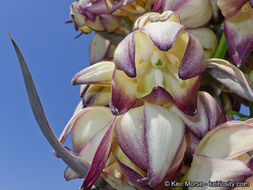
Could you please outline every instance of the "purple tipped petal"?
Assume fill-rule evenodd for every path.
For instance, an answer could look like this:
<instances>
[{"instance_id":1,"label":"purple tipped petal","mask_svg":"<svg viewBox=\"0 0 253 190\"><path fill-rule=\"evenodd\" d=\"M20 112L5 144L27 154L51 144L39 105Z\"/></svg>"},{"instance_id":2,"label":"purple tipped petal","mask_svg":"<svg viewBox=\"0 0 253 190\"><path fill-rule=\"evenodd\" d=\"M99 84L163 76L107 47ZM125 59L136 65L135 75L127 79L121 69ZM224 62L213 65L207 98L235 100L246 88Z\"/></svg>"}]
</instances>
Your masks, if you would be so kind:
<instances>
[{"instance_id":1,"label":"purple tipped petal","mask_svg":"<svg viewBox=\"0 0 253 190\"><path fill-rule=\"evenodd\" d=\"M73 77L72 82L73 85L84 84L105 84L110 85L111 79L112 79L112 75L114 68L114 64L113 62L105 61L104 62L100 62L96 64L90 66L84 69L79 72Z\"/></svg>"},{"instance_id":2,"label":"purple tipped petal","mask_svg":"<svg viewBox=\"0 0 253 190\"><path fill-rule=\"evenodd\" d=\"M253 9L253 0L249 0L251 6Z\"/></svg>"},{"instance_id":3,"label":"purple tipped petal","mask_svg":"<svg viewBox=\"0 0 253 190\"><path fill-rule=\"evenodd\" d=\"M84 84L80 85L80 98L82 98L86 92L89 87L89 85L87 84Z\"/></svg>"},{"instance_id":4,"label":"purple tipped petal","mask_svg":"<svg viewBox=\"0 0 253 190\"><path fill-rule=\"evenodd\" d=\"M134 170L130 168L124 164L118 159L115 157L120 166L121 169L124 174L129 181L130 182L137 187L144 190L151 190L151 188L146 185L141 184L141 183L138 181L144 177L142 176Z\"/></svg>"},{"instance_id":5,"label":"purple tipped petal","mask_svg":"<svg viewBox=\"0 0 253 190\"><path fill-rule=\"evenodd\" d=\"M249 161L248 161L246 165L247 165L247 167L251 169L253 172L253 157L251 157Z\"/></svg>"},{"instance_id":6,"label":"purple tipped petal","mask_svg":"<svg viewBox=\"0 0 253 190\"><path fill-rule=\"evenodd\" d=\"M215 128L219 123L223 123L227 121L226 115L225 114L221 107L219 105L211 95L205 92L200 92L199 95L199 97L204 107L204 109L206 113L208 120L209 126L209 130L211 130Z\"/></svg>"},{"instance_id":7,"label":"purple tipped petal","mask_svg":"<svg viewBox=\"0 0 253 190\"><path fill-rule=\"evenodd\" d=\"M184 136L184 124L178 116L162 107L153 104L145 103L144 106L144 124L146 139L147 147L148 145L149 163L148 176L151 186L154 187L160 183L167 174L170 168L175 156L176 155L181 144L182 140Z\"/></svg>"},{"instance_id":8,"label":"purple tipped petal","mask_svg":"<svg viewBox=\"0 0 253 190\"><path fill-rule=\"evenodd\" d=\"M187 144L186 157L188 158L192 158L193 155L201 139L201 138L198 137L188 129L186 131L186 138Z\"/></svg>"},{"instance_id":9,"label":"purple tipped petal","mask_svg":"<svg viewBox=\"0 0 253 190\"><path fill-rule=\"evenodd\" d=\"M241 10L235 15L229 19L224 21L224 30L228 47L228 50L233 61L233 63L239 66L242 64L245 59L253 49L253 8L251 8L249 4L247 8L248 9L250 9L246 12Z\"/></svg>"},{"instance_id":10,"label":"purple tipped petal","mask_svg":"<svg viewBox=\"0 0 253 190\"><path fill-rule=\"evenodd\" d=\"M155 22L149 24L143 28L144 32L147 34L152 41L154 45L158 48L163 51L168 51L174 44L178 36L183 30L184 29L183 25L181 25L175 22L169 22L165 23L161 22Z\"/></svg>"},{"instance_id":11,"label":"purple tipped petal","mask_svg":"<svg viewBox=\"0 0 253 190\"><path fill-rule=\"evenodd\" d=\"M143 123L143 107L138 107L130 110L126 113L123 116L116 125L115 128L115 135L119 144L120 147L130 160L132 161L138 166L145 171L147 170L148 166L148 157L147 148L145 142Z\"/></svg>"},{"instance_id":12,"label":"purple tipped petal","mask_svg":"<svg viewBox=\"0 0 253 190\"><path fill-rule=\"evenodd\" d=\"M135 46L134 37L135 33L133 32L132 32L122 40L116 49L114 55L114 62L116 66L116 69L124 71L129 77L136 77L135 58Z\"/></svg>"},{"instance_id":13,"label":"purple tipped petal","mask_svg":"<svg viewBox=\"0 0 253 190\"><path fill-rule=\"evenodd\" d=\"M187 84L185 85L190 85L184 89L181 89L174 93L175 97L174 96L175 105L186 114L192 116L193 116L198 113L197 106L197 99L200 82L200 77L198 77L193 80L194 79L189 79L194 81L188 82L191 84Z\"/></svg>"},{"instance_id":14,"label":"purple tipped petal","mask_svg":"<svg viewBox=\"0 0 253 190\"><path fill-rule=\"evenodd\" d=\"M242 72L236 67L228 62L224 60L218 59L211 59L206 62L206 68L209 73L214 78L224 85L226 87L238 95L250 101L253 101L253 91L252 86L248 81Z\"/></svg>"},{"instance_id":15,"label":"purple tipped petal","mask_svg":"<svg viewBox=\"0 0 253 190\"><path fill-rule=\"evenodd\" d=\"M249 151L253 150L253 130L252 126L250 126L242 122L237 123L233 123L227 122L211 131L205 135L205 136L201 141L197 148L195 153L212 157L221 158L231 159Z\"/></svg>"},{"instance_id":16,"label":"purple tipped petal","mask_svg":"<svg viewBox=\"0 0 253 190\"><path fill-rule=\"evenodd\" d=\"M198 112L196 115L192 116L185 115L184 113L174 106L169 107L168 109L177 114L184 122L191 131L196 137L201 138L205 136L207 132L214 128L220 123L226 122L226 118L220 107L212 96L205 92L200 92L198 98L198 105L197 103L198 108Z\"/></svg>"},{"instance_id":17,"label":"purple tipped petal","mask_svg":"<svg viewBox=\"0 0 253 190\"><path fill-rule=\"evenodd\" d=\"M110 95L110 87L96 86L91 85L88 89L84 96L83 97L83 105L87 107L90 106L107 106L109 105Z\"/></svg>"},{"instance_id":18,"label":"purple tipped petal","mask_svg":"<svg viewBox=\"0 0 253 190\"><path fill-rule=\"evenodd\" d=\"M217 3L222 12L223 16L227 18L229 18L239 11L241 8L248 0L218 0Z\"/></svg>"},{"instance_id":19,"label":"purple tipped petal","mask_svg":"<svg viewBox=\"0 0 253 190\"><path fill-rule=\"evenodd\" d=\"M181 79L189 79L199 75L205 70L204 63L204 53L203 49L201 45L193 36L189 34L189 39L187 47L182 61L179 68L178 74Z\"/></svg>"},{"instance_id":20,"label":"purple tipped petal","mask_svg":"<svg viewBox=\"0 0 253 190\"><path fill-rule=\"evenodd\" d=\"M93 13L88 11L86 11L87 6L92 5L90 0L79 0L81 1L77 1L74 3L72 4L76 6L73 6L73 10L71 11L75 11L74 10L79 13L86 16L91 20L94 21L96 17L97 16Z\"/></svg>"},{"instance_id":21,"label":"purple tipped petal","mask_svg":"<svg viewBox=\"0 0 253 190\"><path fill-rule=\"evenodd\" d=\"M110 125L109 129L106 132L103 138L100 143L92 161L90 168L86 176L82 186L89 188L93 185L97 178L99 177L103 170L105 166L107 160L109 156L111 148L111 144L113 136L113 133L112 133L114 126L114 120ZM86 153L87 155L87 152Z\"/></svg>"},{"instance_id":22,"label":"purple tipped petal","mask_svg":"<svg viewBox=\"0 0 253 190\"><path fill-rule=\"evenodd\" d=\"M105 0L97 0L95 1L94 1L87 6L85 8L85 12L91 12L91 13L99 15L104 14L109 14L110 12L106 4Z\"/></svg>"},{"instance_id":23,"label":"purple tipped petal","mask_svg":"<svg viewBox=\"0 0 253 190\"><path fill-rule=\"evenodd\" d=\"M115 69L113 76L112 84L111 88L110 107L111 110L114 115L119 115L124 113L134 106L137 100L136 95L136 86L133 80L133 79L130 78L126 76L124 72Z\"/></svg>"},{"instance_id":24,"label":"purple tipped petal","mask_svg":"<svg viewBox=\"0 0 253 190\"><path fill-rule=\"evenodd\" d=\"M173 97L163 88L159 86L153 88L151 93L148 95L142 98L144 99L144 100L149 102L155 104L161 105L166 104L169 102L174 102Z\"/></svg>"},{"instance_id":25,"label":"purple tipped petal","mask_svg":"<svg viewBox=\"0 0 253 190\"><path fill-rule=\"evenodd\" d=\"M196 115L192 116L185 115L182 111L180 111L177 107L173 106L170 108L168 109L170 110L179 116L193 133L198 137L201 138L207 133L209 129L208 120L204 107L202 102L199 97L198 100L198 112Z\"/></svg>"},{"instance_id":26,"label":"purple tipped petal","mask_svg":"<svg viewBox=\"0 0 253 190\"><path fill-rule=\"evenodd\" d=\"M242 162L238 160L230 160L213 158L205 156L200 155L196 154L198 155L194 155L194 157L193 162L189 171L188 178L188 180L193 181L203 181L203 182L208 184L210 182L209 181L213 182L217 181L228 182L228 181L235 182L242 182L244 181L253 174L251 170ZM218 190L227 189L227 187L216 187L214 188ZM207 184L206 189L213 189L212 187L208 188ZM192 189L194 188L189 188Z\"/></svg>"},{"instance_id":27,"label":"purple tipped petal","mask_svg":"<svg viewBox=\"0 0 253 190\"><path fill-rule=\"evenodd\" d=\"M109 108L105 107L89 107L91 108L86 108L84 109L72 118L71 119L67 126L65 131L69 131L72 127L72 144L74 152L79 153L83 148L95 134L96 134L102 129L110 124L114 117L111 113ZM66 140L64 135L60 136L64 138L59 138L62 140Z\"/></svg>"}]
</instances>

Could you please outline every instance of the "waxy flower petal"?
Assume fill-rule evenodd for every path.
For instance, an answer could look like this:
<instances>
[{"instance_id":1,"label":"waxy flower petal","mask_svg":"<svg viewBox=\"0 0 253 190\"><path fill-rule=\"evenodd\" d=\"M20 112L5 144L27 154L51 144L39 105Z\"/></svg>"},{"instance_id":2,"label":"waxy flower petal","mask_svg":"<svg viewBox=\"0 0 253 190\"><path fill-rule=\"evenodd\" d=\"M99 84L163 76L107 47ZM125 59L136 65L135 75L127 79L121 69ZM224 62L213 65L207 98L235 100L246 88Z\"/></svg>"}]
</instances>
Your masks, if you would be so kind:
<instances>
[{"instance_id":1,"label":"waxy flower petal","mask_svg":"<svg viewBox=\"0 0 253 190\"><path fill-rule=\"evenodd\" d=\"M144 129L143 122L144 118L143 111L143 107L138 107L130 110L125 114L123 116L120 120L116 125L115 130L115 135L119 144L120 147L130 160L131 160L143 170L145 171L148 167L148 156L147 149L145 141Z\"/></svg>"},{"instance_id":2,"label":"waxy flower petal","mask_svg":"<svg viewBox=\"0 0 253 190\"><path fill-rule=\"evenodd\" d=\"M144 177L141 175L133 169L129 167L123 163L118 159L116 157L118 164L119 162L120 167L122 171L129 181L137 187L144 190L151 190L151 188L146 184L141 184L139 181L139 179L141 179Z\"/></svg>"},{"instance_id":3,"label":"waxy flower petal","mask_svg":"<svg viewBox=\"0 0 253 190\"><path fill-rule=\"evenodd\" d=\"M183 25L180 24L175 22L170 22L170 24L165 24L161 22L153 22L155 23L151 23L144 27L144 31L148 36L156 47L162 51L167 51L170 49L171 49L179 35L183 30L184 29Z\"/></svg>"},{"instance_id":4,"label":"waxy flower petal","mask_svg":"<svg viewBox=\"0 0 253 190\"><path fill-rule=\"evenodd\" d=\"M107 40L103 38L103 37L96 33L92 39L92 40L90 44L90 63L91 65L95 63L97 63L103 60L109 50L110 46L110 42Z\"/></svg>"},{"instance_id":5,"label":"waxy flower petal","mask_svg":"<svg viewBox=\"0 0 253 190\"><path fill-rule=\"evenodd\" d=\"M134 59L135 59L135 48L134 37L134 33L132 33L130 34L124 38L124 39L118 46L115 51L114 56L114 62L116 66L116 69L122 70L130 77L135 77L136 75Z\"/></svg>"},{"instance_id":6,"label":"waxy flower petal","mask_svg":"<svg viewBox=\"0 0 253 190\"><path fill-rule=\"evenodd\" d=\"M189 39L186 50L179 68L178 73L178 74L180 78L185 80L188 79L195 77L201 74L205 69L203 64L204 60L204 57L203 50L200 43L199 43L197 39L196 39L191 35L189 35Z\"/></svg>"},{"instance_id":7,"label":"waxy flower petal","mask_svg":"<svg viewBox=\"0 0 253 190\"><path fill-rule=\"evenodd\" d=\"M176 155L182 142L184 135L184 124L180 118L176 115L169 111L159 106L153 105L145 102L144 107L144 115L145 121L144 119L145 134L147 143L149 158L148 156L149 164L148 172L147 174L148 180L151 186L154 187L159 184L166 175L171 166L173 159Z\"/></svg>"},{"instance_id":8,"label":"waxy flower petal","mask_svg":"<svg viewBox=\"0 0 253 190\"><path fill-rule=\"evenodd\" d=\"M224 23L224 30L228 47L229 52L234 64L238 65L239 66L243 63L245 59L253 49L253 9L248 1L246 4L245 3L239 12L238 12L230 18L225 20Z\"/></svg>"},{"instance_id":9,"label":"waxy flower petal","mask_svg":"<svg viewBox=\"0 0 253 190\"><path fill-rule=\"evenodd\" d=\"M231 17L241 9L241 7L249 0L217 0L217 3L222 12L222 14L225 16L223 17L229 18Z\"/></svg>"},{"instance_id":10,"label":"waxy flower petal","mask_svg":"<svg viewBox=\"0 0 253 190\"><path fill-rule=\"evenodd\" d=\"M188 174L188 180L191 181L197 181L205 183L207 183L207 184L200 188L203 189L210 190L215 188L208 183L211 182L221 181L224 182L242 182L244 181L253 174L251 170L242 162L238 160L230 160L214 158L196 154L193 159L193 162ZM227 187L218 186L214 189L220 190L227 189ZM194 187L190 187L191 190L195 189Z\"/></svg>"},{"instance_id":11,"label":"waxy flower petal","mask_svg":"<svg viewBox=\"0 0 253 190\"><path fill-rule=\"evenodd\" d=\"M163 0L163 2L162 7L163 11L170 10L175 11L179 16L183 24L186 28L194 28L202 26L206 24L211 19L212 15L212 9L209 0Z\"/></svg>"},{"instance_id":12,"label":"waxy flower petal","mask_svg":"<svg viewBox=\"0 0 253 190\"><path fill-rule=\"evenodd\" d=\"M83 105L87 107L90 106L107 106L109 105L110 95L111 91L110 86L91 85L90 85L89 86L86 91L82 98L83 100Z\"/></svg>"},{"instance_id":13,"label":"waxy flower petal","mask_svg":"<svg viewBox=\"0 0 253 190\"><path fill-rule=\"evenodd\" d=\"M73 151L77 156L91 164L91 165L83 183L82 187L87 188L91 187L102 172L105 166L109 156L111 148L113 137L114 124L115 120L109 108L105 107L91 107L89 108L82 109L75 114L71 119L60 138L60 140L63 144L71 128L72 130L72 141ZM65 172L65 176L67 180L73 179L81 176L70 168L67 168Z\"/></svg>"},{"instance_id":14,"label":"waxy flower petal","mask_svg":"<svg viewBox=\"0 0 253 190\"><path fill-rule=\"evenodd\" d=\"M212 129L218 124L220 119L222 115L222 111L220 107L212 96L205 92L200 92L198 98L198 113L194 116L190 116L186 115L175 106L173 105L166 105L165 107L179 116L189 128L196 136L200 138L204 137L207 132Z\"/></svg>"},{"instance_id":15,"label":"waxy flower petal","mask_svg":"<svg viewBox=\"0 0 253 190\"><path fill-rule=\"evenodd\" d=\"M136 101L137 101L136 94L136 87L132 80L134 80L133 79L126 76L123 72L124 71L116 70L115 70L113 74L113 79L112 81L110 103L110 108L113 114L117 115L122 114L126 112L135 105Z\"/></svg>"},{"instance_id":16,"label":"waxy flower petal","mask_svg":"<svg viewBox=\"0 0 253 190\"><path fill-rule=\"evenodd\" d=\"M194 181L213 182L217 181L228 182L243 182L248 179L248 181L253 174L252 169L252 159L249 154L253 149L253 123L252 119L244 122L238 121L230 121L218 126L218 127L208 133L201 141L196 149L192 164L188 175L188 179ZM219 189L228 189L224 185L216 188ZM209 187L204 187L207 189L211 189L210 185Z\"/></svg>"},{"instance_id":17,"label":"waxy flower petal","mask_svg":"<svg viewBox=\"0 0 253 190\"><path fill-rule=\"evenodd\" d=\"M226 61L221 59L209 59L211 60L207 60L205 65L207 70L211 76L217 80L233 92L242 97L250 101L253 101L253 92L252 85L244 75L243 72L238 69L238 68Z\"/></svg>"},{"instance_id":18,"label":"waxy flower petal","mask_svg":"<svg viewBox=\"0 0 253 190\"><path fill-rule=\"evenodd\" d=\"M232 159L246 152L253 150L253 127L248 125L247 123L241 122L228 122L209 132L201 141L196 150L196 153L199 154L217 158L228 158Z\"/></svg>"},{"instance_id":19,"label":"waxy flower petal","mask_svg":"<svg viewBox=\"0 0 253 190\"><path fill-rule=\"evenodd\" d=\"M89 170L87 174L83 183L83 186L85 186L85 188L90 188L94 183L98 177L99 177L103 170L105 166L111 150L111 144L113 136L112 132L114 128L114 121L110 124L109 128L104 135L97 149L93 159ZM90 152L91 151L87 151L86 154ZM80 154L81 155L82 154L82 150ZM89 144L85 145L88 146L88 145Z\"/></svg>"},{"instance_id":20,"label":"waxy flower petal","mask_svg":"<svg viewBox=\"0 0 253 190\"><path fill-rule=\"evenodd\" d=\"M82 149L93 136L99 131L106 126L110 124L114 117L111 113L109 108L105 107L89 107L91 108L87 108L83 109L75 115L74 115L66 126L59 140L63 143L65 142L66 138L72 128L72 137L73 151L77 153L79 153Z\"/></svg>"},{"instance_id":21,"label":"waxy flower petal","mask_svg":"<svg viewBox=\"0 0 253 190\"><path fill-rule=\"evenodd\" d=\"M86 68L79 72L73 77L72 82L73 85L82 84L93 84L110 85L113 72L114 68L114 64L113 62L105 61L104 62L100 62L91 66Z\"/></svg>"},{"instance_id":22,"label":"waxy flower petal","mask_svg":"<svg viewBox=\"0 0 253 190\"><path fill-rule=\"evenodd\" d=\"M211 29L204 27L203 28L191 29L186 30L195 37L199 42L202 46L204 50L205 56L206 59L211 58L215 53L218 43L217 38L213 31Z\"/></svg>"}]
</instances>

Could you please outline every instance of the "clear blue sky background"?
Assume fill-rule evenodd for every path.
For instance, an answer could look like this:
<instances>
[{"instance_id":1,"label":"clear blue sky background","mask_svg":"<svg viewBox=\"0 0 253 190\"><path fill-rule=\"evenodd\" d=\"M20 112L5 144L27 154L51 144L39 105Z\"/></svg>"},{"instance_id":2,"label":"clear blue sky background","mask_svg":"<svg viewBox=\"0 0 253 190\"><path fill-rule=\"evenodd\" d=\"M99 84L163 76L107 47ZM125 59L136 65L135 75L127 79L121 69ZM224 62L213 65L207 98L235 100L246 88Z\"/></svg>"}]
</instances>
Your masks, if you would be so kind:
<instances>
[{"instance_id":1,"label":"clear blue sky background","mask_svg":"<svg viewBox=\"0 0 253 190\"><path fill-rule=\"evenodd\" d=\"M74 29L72 24L64 24L64 21L69 19L69 10L70 0L61 1L17 0L10 1L1 1L0 12L0 116L1 125L0 142L1 147L0 160L0 190L71 190L78 189L81 184L82 180L76 180L66 183L63 174L66 166L64 162L58 159L53 155L51 147L43 136L37 125L30 108L17 58L7 33L9 31L18 44L29 66L33 76L47 116L50 124L58 137L71 116L75 107L79 101L79 87L73 87L71 84L72 77L80 70L89 64L89 43L91 39L91 35L87 36L83 36L76 40L73 39L78 33Z\"/></svg>"},{"instance_id":2,"label":"clear blue sky background","mask_svg":"<svg viewBox=\"0 0 253 190\"><path fill-rule=\"evenodd\" d=\"M82 182L81 180L75 180L70 182L66 182L63 175L66 166L64 162L53 155L51 147L43 136L34 118L30 108L17 58L7 33L9 31L18 44L29 66L33 76L47 116L50 124L58 137L71 116L75 107L79 101L79 87L73 87L71 84L72 77L80 70L88 65L89 43L92 35L83 36L76 40L73 39L78 33L74 29L72 24L65 24L64 21L69 19L69 6L72 1L68 0L63 1L35 0L13 0L11 1L1 1L0 12L0 122L0 143L1 147L0 160L0 190L71 190L78 189Z\"/></svg>"}]
</instances>

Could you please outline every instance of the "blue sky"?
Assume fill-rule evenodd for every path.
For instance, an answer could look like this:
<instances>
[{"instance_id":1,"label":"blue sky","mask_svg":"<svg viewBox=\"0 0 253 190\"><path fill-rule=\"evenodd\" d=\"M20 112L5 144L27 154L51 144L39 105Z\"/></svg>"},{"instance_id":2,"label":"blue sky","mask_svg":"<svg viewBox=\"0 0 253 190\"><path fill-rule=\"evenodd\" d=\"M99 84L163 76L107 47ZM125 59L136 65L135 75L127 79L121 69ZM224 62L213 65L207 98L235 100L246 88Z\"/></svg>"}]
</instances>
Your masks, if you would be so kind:
<instances>
[{"instance_id":1,"label":"blue sky","mask_svg":"<svg viewBox=\"0 0 253 190\"><path fill-rule=\"evenodd\" d=\"M29 66L35 82L50 124L58 137L71 116L75 107L79 101L79 87L73 87L71 84L72 77L80 70L89 64L89 43L91 39L91 35L82 36L77 40L73 39L78 33L74 29L72 24L64 24L64 21L69 19L69 10L70 0L63 1L15 0L10 1L2 1L0 8L0 42L0 107L1 135L0 142L1 146L0 163L0 189L9 190L29 190L33 189L40 190L44 190L59 189L64 190L77 189L81 184L82 180L76 180L66 183L63 174L66 166L64 162L58 159L53 155L51 147L43 136L37 125L30 108L17 58L7 32L10 32L20 48Z\"/></svg>"},{"instance_id":2,"label":"blue sky","mask_svg":"<svg viewBox=\"0 0 253 190\"><path fill-rule=\"evenodd\" d=\"M15 190L20 189L28 190L32 189L43 190L59 189L63 190L78 189L82 181L78 180L66 182L63 175L66 166L64 162L58 159L53 155L51 147L43 136L37 125L30 108L17 58L7 33L9 31L19 46L29 66L35 82L50 124L58 137L71 116L75 107L79 101L79 87L73 87L71 84L72 77L80 70L89 64L89 43L91 39L91 35L87 36L83 36L76 40L73 39L78 33L74 29L72 24L65 24L64 21L69 19L69 10L70 0L63 1L15 0L10 1L1 1L0 12L0 104L1 137L0 140L1 147L0 160L0 189L7 190Z\"/></svg>"}]
</instances>

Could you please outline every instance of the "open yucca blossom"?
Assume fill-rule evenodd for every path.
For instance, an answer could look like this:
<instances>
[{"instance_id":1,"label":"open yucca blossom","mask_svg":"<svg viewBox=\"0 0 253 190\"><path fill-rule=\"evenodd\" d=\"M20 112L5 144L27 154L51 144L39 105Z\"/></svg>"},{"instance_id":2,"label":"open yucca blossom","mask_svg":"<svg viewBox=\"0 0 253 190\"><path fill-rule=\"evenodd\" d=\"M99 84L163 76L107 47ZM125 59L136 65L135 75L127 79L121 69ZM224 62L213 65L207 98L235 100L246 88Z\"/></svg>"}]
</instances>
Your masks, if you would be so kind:
<instances>
[{"instance_id":1,"label":"open yucca blossom","mask_svg":"<svg viewBox=\"0 0 253 190\"><path fill-rule=\"evenodd\" d=\"M190 159L200 139L210 130L214 128L219 123L224 121L220 108L212 97L206 93L200 92L198 100L198 104L199 114L195 116L187 116L172 104L165 105L164 107L146 102L142 105L131 109L124 114L115 118L110 111L108 107L98 106L92 106L76 111L63 132L59 140L63 144L72 128L72 145L74 154L91 165L83 183L82 188L89 188L95 181L103 171L109 173L122 180L124 180L142 189L164 189L163 184L165 180L175 180L178 176L184 163L185 155ZM68 166L64 175L67 180L83 177ZM113 182L105 177L109 184Z\"/></svg>"},{"instance_id":2,"label":"open yucca blossom","mask_svg":"<svg viewBox=\"0 0 253 190\"><path fill-rule=\"evenodd\" d=\"M112 87L110 107L114 114L122 114L132 107L138 99L147 99L152 102L158 104L163 104L169 101L173 102L184 112L190 115L196 114L197 99L197 95L200 79L200 75L204 70L204 54L203 49L198 41L190 34L186 32L177 15L170 11L167 11L162 14L156 13L148 13L137 20L134 27L134 31L127 36L118 46L115 51L114 58L115 68L112 80Z\"/></svg>"},{"instance_id":3,"label":"open yucca blossom","mask_svg":"<svg viewBox=\"0 0 253 190\"><path fill-rule=\"evenodd\" d=\"M202 189L213 189L213 187L218 190L227 189L228 187L231 189L252 189L253 177L252 157L253 143L253 130L252 119L244 122L236 121L230 121L223 124L208 133L200 142L196 149L191 167L188 175L188 179L194 181L200 181L204 183L208 183L209 185ZM217 185L219 183L222 185Z\"/></svg>"}]
</instances>

